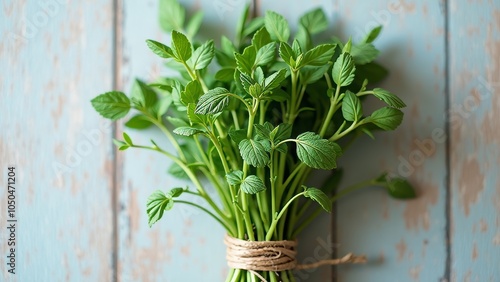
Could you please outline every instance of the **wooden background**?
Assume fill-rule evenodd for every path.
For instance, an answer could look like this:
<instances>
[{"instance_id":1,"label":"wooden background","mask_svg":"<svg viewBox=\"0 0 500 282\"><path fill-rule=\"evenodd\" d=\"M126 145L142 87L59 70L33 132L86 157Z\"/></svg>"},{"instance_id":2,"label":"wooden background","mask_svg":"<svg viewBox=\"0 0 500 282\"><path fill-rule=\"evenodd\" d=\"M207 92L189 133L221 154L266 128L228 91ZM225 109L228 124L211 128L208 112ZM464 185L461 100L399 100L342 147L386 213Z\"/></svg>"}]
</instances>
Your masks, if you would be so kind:
<instances>
[{"instance_id":1,"label":"wooden background","mask_svg":"<svg viewBox=\"0 0 500 282\"><path fill-rule=\"evenodd\" d=\"M181 184L166 173L169 163L159 156L140 151L115 152L111 137L121 132L122 126L103 121L92 109L89 100L98 94L111 89L128 90L133 78L150 79L164 72L160 62L146 47L144 39L169 40L159 29L157 21L157 1L94 0L90 1L51 0L29 1L1 0L0 5L0 186L0 233L1 281L222 281L226 270L222 240L223 232L207 215L179 206L151 230L147 225L144 202L151 191ZM382 51L380 61L392 71L382 86L402 96L408 105L405 122L395 133L378 134L376 142L361 138L341 161L348 171L344 184L373 176L383 169L408 178L418 189L419 199L405 202L389 199L381 189L369 188L341 199L332 218L323 215L301 238L301 260L306 262L326 256L338 256L350 251L367 254L370 262L366 265L325 268L298 274L299 281L500 281L500 0L411 0L369 1L351 0L271 1L255 0L259 15L268 9L279 11L292 22L308 9L321 5L331 19L331 31L345 39L350 35L357 41L374 25L384 24L384 32L375 43ZM205 13L204 31L209 34L232 33L245 0L184 0L189 12L201 8ZM16 166L17 228L16 275L7 274L6 188L7 166ZM136 140L149 140L144 136L128 130Z\"/></svg>"}]
</instances>

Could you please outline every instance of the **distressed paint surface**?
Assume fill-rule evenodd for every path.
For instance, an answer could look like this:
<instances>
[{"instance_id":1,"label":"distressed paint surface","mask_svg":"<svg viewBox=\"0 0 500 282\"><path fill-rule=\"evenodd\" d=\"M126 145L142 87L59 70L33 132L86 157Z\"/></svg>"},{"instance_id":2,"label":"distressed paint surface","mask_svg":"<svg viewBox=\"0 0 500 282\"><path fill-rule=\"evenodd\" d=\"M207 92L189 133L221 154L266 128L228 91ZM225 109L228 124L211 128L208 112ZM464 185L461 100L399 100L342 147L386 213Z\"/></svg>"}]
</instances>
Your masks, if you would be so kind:
<instances>
[{"instance_id":1,"label":"distressed paint surface","mask_svg":"<svg viewBox=\"0 0 500 282\"><path fill-rule=\"evenodd\" d=\"M452 272L452 281L499 281L500 275L500 179L498 173L500 169L500 133L500 3L496 1L450 1L450 78L451 94L450 101L451 155L451 226L452 248L451 252Z\"/></svg>"},{"instance_id":2,"label":"distressed paint surface","mask_svg":"<svg viewBox=\"0 0 500 282\"><path fill-rule=\"evenodd\" d=\"M96 0L86 3L54 1L1 1L0 6L0 123L0 183L6 183L6 167L17 166L18 225L17 274L15 279L8 275L2 258L0 281L222 281L226 271L223 231L209 216L179 204L151 229L147 225L145 202L151 191L189 185L166 174L171 161L150 152L133 150L113 154L113 128L95 113L88 101L96 95L115 87L128 91L135 77L150 80L165 72L161 61L147 49L144 40L148 38L168 42L170 37L159 29L157 1L117 1L117 10L113 11L113 1ZM258 15L270 8L284 14L292 25L308 9L321 6L331 19L331 30L345 40L350 36L357 42L373 25L384 24L384 31L375 44L382 52L379 60L392 72L382 86L402 96L408 105L405 122L396 132L378 134L375 142L365 138L359 139L340 161L347 171L343 186L374 176L383 169L400 176L407 176L418 189L419 198L408 202L394 201L378 188L369 188L340 199L333 226L329 215L321 216L300 238L300 261L309 263L317 259L353 252L367 254L371 262L365 265L337 267L335 273L328 267L298 274L299 281L335 281L385 281L465 281L498 281L500 277L500 149L499 121L500 103L500 2L492 0L476 1L448 0L448 51L445 44L446 22L444 2L407 0L375 1L344 0L288 1L286 7L277 2L256 0ZM182 0L190 13L197 9L205 11L204 35L232 34L245 0ZM152 137L163 147L173 150L159 131L147 130L148 136L118 124L118 132L127 131L136 144L147 144ZM6 191L1 189L0 256L7 254L5 217ZM112 196L116 196L117 230L113 230ZM446 166L446 136L450 139L450 168ZM446 228L451 228L450 257L447 257ZM447 198L450 202L450 222L446 222ZM446 75L446 50L448 54L450 72ZM447 118L451 135L445 136ZM449 195L446 188L448 173L450 177ZM449 94L445 88L446 76L449 80ZM118 45L113 49L114 30ZM446 273L447 260L451 265L450 273ZM446 112L447 93L450 110ZM114 251L119 261L113 263Z\"/></svg>"},{"instance_id":3,"label":"distressed paint surface","mask_svg":"<svg viewBox=\"0 0 500 282\"><path fill-rule=\"evenodd\" d=\"M111 281L113 273L112 260L112 213L109 208L111 204L112 159L111 126L94 113L89 101L97 93L111 88L112 67L111 63L112 6L110 1L76 2L68 3L64 1L1 1L0 6L0 98L0 125L2 129L0 135L0 182L2 186L0 194L1 226L0 236L1 266L0 281ZM7 166L16 166L17 228L16 275L7 274L6 258L7 254L6 228L7 202Z\"/></svg>"},{"instance_id":4,"label":"distressed paint surface","mask_svg":"<svg viewBox=\"0 0 500 282\"><path fill-rule=\"evenodd\" d=\"M410 201L400 201L392 199L380 188L366 188L342 199L338 203L337 224L338 244L341 253L352 251L366 254L371 262L366 265L356 266L342 266L338 268L338 281L439 281L445 277L446 249L446 216L445 211L446 189L445 120L443 114L445 110L445 46L444 33L445 17L442 5L436 1L341 1L336 2L338 28L347 36L352 34L355 41L360 39L374 26L382 24L384 28L380 36L374 43L381 51L380 61L391 73L381 86L400 95L409 107L404 109L405 117L402 125L395 132L382 132L376 135L375 143L365 136L354 144L351 150L343 156L343 164L346 169L345 186L376 176L384 170L395 177L406 177L417 188L418 198ZM379 102L373 99L374 104Z\"/></svg>"},{"instance_id":5,"label":"distressed paint surface","mask_svg":"<svg viewBox=\"0 0 500 282\"><path fill-rule=\"evenodd\" d=\"M225 247L223 243L224 231L214 220L207 215L189 206L177 205L167 213L162 221L149 228L145 207L147 197L156 189L168 190L175 187L184 187L190 183L176 179L166 173L172 162L163 156L144 151L129 150L122 154L119 170L122 176L119 191L119 215L118 220L119 250L118 281L197 281L201 279L205 281L223 281L227 272L225 260ZM152 39L163 42L170 42L169 35L159 28L157 0L144 2L124 1L121 12L122 16L120 27L123 41L120 47L122 51L120 70L121 87L128 91L135 76L144 80L152 80L160 75L168 75L161 60L148 49L144 39ZM180 1L187 9L189 13L201 8L205 13L204 22L204 34L234 34L233 29L234 24L225 24L230 22L235 23L243 7L244 1L234 6L235 1ZM143 132L125 129L137 144L149 144L149 138L155 139L162 148L174 153L173 148L162 134L150 129L151 137L146 137ZM219 7L223 4L228 5L232 10L225 11Z\"/></svg>"}]
</instances>

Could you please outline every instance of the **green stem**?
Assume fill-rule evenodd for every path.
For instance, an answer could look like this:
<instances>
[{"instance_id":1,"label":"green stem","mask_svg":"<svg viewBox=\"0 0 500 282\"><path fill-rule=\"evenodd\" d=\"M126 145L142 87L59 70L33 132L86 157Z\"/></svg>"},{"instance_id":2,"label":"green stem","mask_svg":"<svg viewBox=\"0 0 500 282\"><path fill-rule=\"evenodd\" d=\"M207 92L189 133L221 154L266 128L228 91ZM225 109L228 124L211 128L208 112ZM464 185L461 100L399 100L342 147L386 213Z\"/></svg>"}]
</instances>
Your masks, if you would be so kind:
<instances>
[{"instance_id":1,"label":"green stem","mask_svg":"<svg viewBox=\"0 0 500 282\"><path fill-rule=\"evenodd\" d=\"M283 215L292 202L301 196L305 194L305 192L300 192L302 193L297 194L288 201L277 216L275 216L268 231L266 235L266 241L270 241L271 240L275 230L277 224L279 220Z\"/></svg>"},{"instance_id":2,"label":"green stem","mask_svg":"<svg viewBox=\"0 0 500 282\"><path fill-rule=\"evenodd\" d=\"M231 110L231 114L233 119L234 127L235 125L235 130L239 130L240 129L239 120L237 114L235 110Z\"/></svg>"},{"instance_id":3,"label":"green stem","mask_svg":"<svg viewBox=\"0 0 500 282\"><path fill-rule=\"evenodd\" d=\"M179 203L189 205L200 209L209 215L217 221L223 226L225 227L228 232L236 232L233 230L234 226L229 226L214 214L207 209L197 204L191 202L180 200L174 200L174 203Z\"/></svg>"},{"instance_id":4,"label":"green stem","mask_svg":"<svg viewBox=\"0 0 500 282\"><path fill-rule=\"evenodd\" d=\"M220 209L206 192L196 176L190 168L182 161L178 158L156 146L154 147L142 146L138 145L134 145L131 147L137 148L141 148L155 151L159 152L163 154L169 158L182 168L183 170L188 176L191 181L196 187L198 192L207 202L221 218L225 219L225 221L230 222L229 217L224 213Z\"/></svg>"},{"instance_id":5,"label":"green stem","mask_svg":"<svg viewBox=\"0 0 500 282\"><path fill-rule=\"evenodd\" d=\"M294 121L296 117L296 106L298 101L297 92L297 82L298 78L297 74L298 70L291 69L292 94L291 97L291 103L288 114L288 123L293 124Z\"/></svg>"},{"instance_id":6,"label":"green stem","mask_svg":"<svg viewBox=\"0 0 500 282\"><path fill-rule=\"evenodd\" d=\"M329 110L325 118L319 134L323 138L325 134L331 121L336 110L336 105L338 101L337 100L340 93L340 88L341 88L340 84L336 86L336 91L334 96L330 98L330 105ZM327 76L327 81L329 81L329 79Z\"/></svg>"},{"instance_id":7,"label":"green stem","mask_svg":"<svg viewBox=\"0 0 500 282\"><path fill-rule=\"evenodd\" d=\"M186 158L179 144L168 129L164 126L162 122L148 115L147 113L146 118L147 119L158 127L164 134L169 140L170 142L174 147L182 161L186 162Z\"/></svg>"},{"instance_id":8,"label":"green stem","mask_svg":"<svg viewBox=\"0 0 500 282\"><path fill-rule=\"evenodd\" d=\"M376 182L376 179L375 179L371 179L369 180L363 181L353 185L341 190L330 198L331 201L334 202L348 194L365 187L373 185L377 185L380 183ZM304 220L300 226L295 229L292 236L296 236L298 234L312 222L323 211L321 207L319 207L309 216Z\"/></svg>"},{"instance_id":9,"label":"green stem","mask_svg":"<svg viewBox=\"0 0 500 282\"><path fill-rule=\"evenodd\" d=\"M335 141L343 137L352 131L359 126L365 123L365 120L361 120L360 122L354 121L350 126L350 127L340 133L336 132L333 136L328 139L331 141Z\"/></svg>"},{"instance_id":10,"label":"green stem","mask_svg":"<svg viewBox=\"0 0 500 282\"><path fill-rule=\"evenodd\" d=\"M295 112L298 112L300 108L301 102L305 93L307 87L306 85L302 85L300 94L299 95L298 100L296 104Z\"/></svg>"}]
</instances>

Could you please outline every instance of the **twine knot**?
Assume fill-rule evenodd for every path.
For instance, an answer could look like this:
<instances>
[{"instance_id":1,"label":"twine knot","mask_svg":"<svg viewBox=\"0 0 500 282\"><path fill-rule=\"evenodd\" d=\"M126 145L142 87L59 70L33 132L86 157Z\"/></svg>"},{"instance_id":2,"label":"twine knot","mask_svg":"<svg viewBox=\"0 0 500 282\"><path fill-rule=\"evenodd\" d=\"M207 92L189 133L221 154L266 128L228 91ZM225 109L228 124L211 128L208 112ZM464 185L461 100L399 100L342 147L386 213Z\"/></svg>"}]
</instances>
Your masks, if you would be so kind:
<instances>
[{"instance_id":1,"label":"twine knot","mask_svg":"<svg viewBox=\"0 0 500 282\"><path fill-rule=\"evenodd\" d=\"M296 252L297 241L291 241L287 240L279 241L248 241L239 239L226 235L224 241L227 248L226 258L229 267L236 269L250 270L253 274L256 271L272 271L277 272L296 269L310 269L319 267L325 265L334 265L350 263L364 263L367 261L366 256L356 256L350 253L341 258L337 259L322 260L311 264L298 264L296 258L297 250Z\"/></svg>"}]
</instances>

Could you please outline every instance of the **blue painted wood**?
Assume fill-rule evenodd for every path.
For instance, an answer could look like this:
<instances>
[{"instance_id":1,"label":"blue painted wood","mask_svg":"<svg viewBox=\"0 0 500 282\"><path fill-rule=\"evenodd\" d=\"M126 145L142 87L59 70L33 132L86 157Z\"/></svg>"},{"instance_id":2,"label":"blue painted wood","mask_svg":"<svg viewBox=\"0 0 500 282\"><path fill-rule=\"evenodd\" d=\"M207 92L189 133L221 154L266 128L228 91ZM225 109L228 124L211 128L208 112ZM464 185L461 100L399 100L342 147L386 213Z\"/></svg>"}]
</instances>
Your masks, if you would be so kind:
<instances>
[{"instance_id":1,"label":"blue painted wood","mask_svg":"<svg viewBox=\"0 0 500 282\"><path fill-rule=\"evenodd\" d=\"M211 217L190 207L178 205L168 212L162 220L151 228L148 227L145 206L147 198L154 190L160 189L167 190L173 188L192 184L176 179L166 172L172 162L162 156L143 151L128 150L121 156L120 167L121 183L119 193L119 202L120 208L118 221L119 229L119 255L118 276L121 281L202 281L223 281L227 272L225 257L225 247L223 243L224 231ZM144 43L147 38L169 43L169 36L159 29L157 1L138 2L134 1L124 1L122 8L122 16L120 30L123 40L121 44L120 70L121 88L128 90L134 77L150 81L168 73L162 65L163 61L151 52ZM203 2L195 1L179 1L191 12L201 9L206 13L202 34L207 35L234 34L233 30L237 19L244 6L244 1L220 1ZM148 144L151 137L161 146L173 152L173 148L159 132L152 130L146 133L125 129L137 144ZM227 11L220 10L218 6L223 4L229 7Z\"/></svg>"},{"instance_id":2,"label":"blue painted wood","mask_svg":"<svg viewBox=\"0 0 500 282\"><path fill-rule=\"evenodd\" d=\"M347 1L340 0L335 3L337 26L346 39L351 34L354 41L358 41L374 26L381 24L384 28L379 38L374 43L381 51L380 62L390 70L390 75L380 86L402 97L409 107L404 109L405 118L401 126L394 132L382 132L376 135L375 143L366 136L356 142L342 158L342 164L346 170L345 187L357 182L375 177L384 169L396 177L408 177L419 193L417 199L405 202L391 199L382 189L373 187L359 191L340 200L337 211L337 228L339 252L344 253L350 251L367 254L370 262L366 265L338 267L338 281L438 281L445 276L446 250L446 219L445 214L446 206L445 121L444 117L446 93L444 87L445 74L444 13L438 1ZM376 99L369 99L366 109L374 109L368 104L381 105Z\"/></svg>"},{"instance_id":3,"label":"blue painted wood","mask_svg":"<svg viewBox=\"0 0 500 282\"><path fill-rule=\"evenodd\" d=\"M94 113L89 101L98 93L110 89L112 78L112 40L112 1L73 2L63 1L2 1L0 5L0 110L0 186L0 228L0 281L112 281L112 236L111 185L113 170L112 161L111 126ZM16 274L12 275L7 272L6 258L7 254L6 227L7 203L7 166L16 166L16 215L17 221Z\"/></svg>"},{"instance_id":4,"label":"blue painted wood","mask_svg":"<svg viewBox=\"0 0 500 282\"><path fill-rule=\"evenodd\" d=\"M157 20L157 1L118 1L119 10L113 11L113 0L88 3L49 0L45 2L21 1L3 1L0 5L0 118L0 183L6 183L6 166L17 166L18 225L17 275L9 276L2 258L0 281L115 281L140 281L221 281L226 271L223 230L206 215L184 206L178 206L151 229L146 225L145 202L152 190L187 185L167 175L169 160L145 151L118 152L118 166L113 167L112 127L95 113L88 101L97 94L113 88L113 56L117 57L118 88L128 90L134 77L148 80L165 73L160 60L145 47L144 40L150 38L168 42L169 36L160 31ZM393 72L381 86L401 95L407 101L406 120L396 132L378 134L375 143L367 138L358 140L341 161L347 172L344 186L376 175L382 168L396 175L408 176L419 192L419 199L407 202L394 201L377 188L369 188L341 199L337 207L336 226L332 226L328 215L321 217L300 238L300 260L305 262L331 255L333 248L337 256L350 252L368 254L370 264L338 267L336 281L446 281L446 227L451 227L451 281L497 281L500 276L500 180L497 175L500 163L498 124L500 76L500 6L498 1L449 1L450 112L445 112L445 19L443 5L432 1L401 1L317 0L308 2L288 1L286 7L277 2L257 1L259 14L271 8L283 14L293 23L308 8L322 6L331 18L333 32L345 39L351 34L355 42L370 28L381 22L385 26L382 35L375 43L382 52L380 61ZM205 13L204 34L232 33L244 0L184 0L190 12L201 8ZM113 266L112 192L114 172L118 174L118 219L118 263ZM446 176L445 117L450 121L450 180L451 222L446 222ZM3 259L7 253L5 211L7 192L0 188L0 254ZM332 281L332 270L327 267L297 274L300 281ZM136 143L148 143L150 137L126 128ZM172 150L159 132L149 129L148 134L166 148ZM115 51L112 45L114 27L119 40ZM113 26L113 14L118 15L118 26Z\"/></svg>"},{"instance_id":5,"label":"blue painted wood","mask_svg":"<svg viewBox=\"0 0 500 282\"><path fill-rule=\"evenodd\" d=\"M500 137L499 133L500 107L500 3L496 1L452 1L450 12L450 83L451 89L449 118L452 132L451 139L451 172L452 193L451 197L452 271L452 281L498 281L500 276L500 180L498 173L500 166Z\"/></svg>"}]
</instances>

